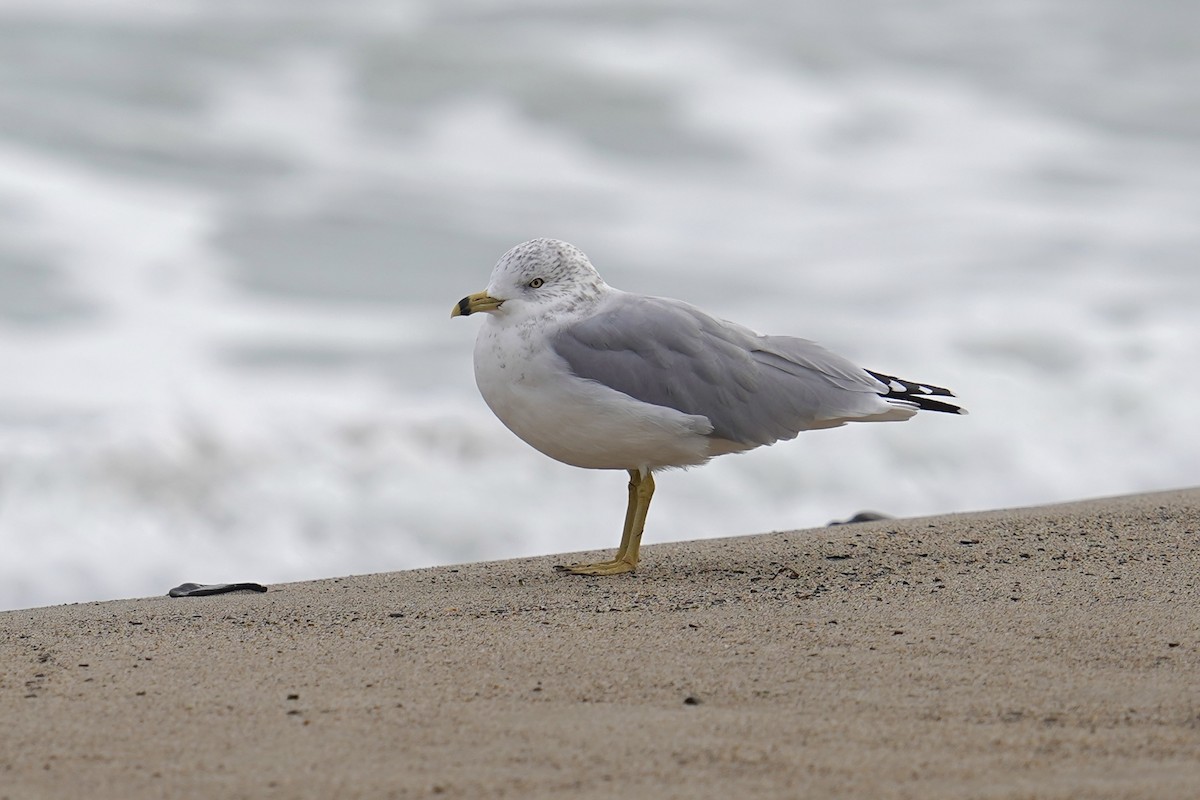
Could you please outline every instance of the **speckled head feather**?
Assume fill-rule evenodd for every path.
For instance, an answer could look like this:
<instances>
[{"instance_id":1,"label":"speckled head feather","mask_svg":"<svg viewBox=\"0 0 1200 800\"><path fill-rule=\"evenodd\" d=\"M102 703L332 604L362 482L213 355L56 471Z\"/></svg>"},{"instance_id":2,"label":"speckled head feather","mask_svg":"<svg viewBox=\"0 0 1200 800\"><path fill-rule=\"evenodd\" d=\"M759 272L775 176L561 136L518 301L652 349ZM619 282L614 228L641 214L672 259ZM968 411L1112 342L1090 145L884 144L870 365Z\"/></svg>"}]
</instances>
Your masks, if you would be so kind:
<instances>
[{"instance_id":1,"label":"speckled head feather","mask_svg":"<svg viewBox=\"0 0 1200 800\"><path fill-rule=\"evenodd\" d=\"M538 238L523 243L512 248L501 257L493 269L487 289L489 295L504 302L504 310L508 315L523 307L553 307L559 311L595 299L608 287L582 251L568 243L550 238Z\"/></svg>"}]
</instances>

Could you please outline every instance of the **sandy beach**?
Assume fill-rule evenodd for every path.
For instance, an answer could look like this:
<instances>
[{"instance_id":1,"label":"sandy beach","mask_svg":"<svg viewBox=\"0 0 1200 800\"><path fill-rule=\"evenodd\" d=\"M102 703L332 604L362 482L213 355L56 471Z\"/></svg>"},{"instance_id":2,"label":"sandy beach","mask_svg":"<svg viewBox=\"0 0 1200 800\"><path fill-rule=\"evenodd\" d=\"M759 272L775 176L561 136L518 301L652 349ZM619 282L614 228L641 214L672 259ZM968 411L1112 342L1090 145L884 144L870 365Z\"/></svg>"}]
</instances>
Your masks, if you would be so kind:
<instances>
[{"instance_id":1,"label":"sandy beach","mask_svg":"<svg viewBox=\"0 0 1200 800\"><path fill-rule=\"evenodd\" d=\"M637 575L590 579L556 573L552 565L606 553L537 558L272 586L268 593L175 599L159 597L4 612L0 621L0 798L338 798L435 797L728 798L740 797L983 798L1195 798L1200 787L1200 488L1030 509L899 520L696 542L656 544L650 531ZM181 575L184 580L255 580L232 565L227 576Z\"/></svg>"}]
</instances>

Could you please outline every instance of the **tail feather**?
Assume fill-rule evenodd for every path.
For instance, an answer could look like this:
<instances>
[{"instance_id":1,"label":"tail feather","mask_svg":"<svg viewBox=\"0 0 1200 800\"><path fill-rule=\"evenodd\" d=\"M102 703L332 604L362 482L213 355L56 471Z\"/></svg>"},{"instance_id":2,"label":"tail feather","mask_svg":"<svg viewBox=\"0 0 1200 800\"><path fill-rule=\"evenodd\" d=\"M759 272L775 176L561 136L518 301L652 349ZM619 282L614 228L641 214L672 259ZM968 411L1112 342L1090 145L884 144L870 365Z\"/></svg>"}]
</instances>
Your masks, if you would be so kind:
<instances>
[{"instance_id":1,"label":"tail feather","mask_svg":"<svg viewBox=\"0 0 1200 800\"><path fill-rule=\"evenodd\" d=\"M884 398L902 401L910 403L923 410L960 414L967 414L966 410L952 402L934 399L940 397L954 397L953 392L944 388L910 381L870 370L865 370L873 377L885 385L887 389L886 393L880 392Z\"/></svg>"}]
</instances>

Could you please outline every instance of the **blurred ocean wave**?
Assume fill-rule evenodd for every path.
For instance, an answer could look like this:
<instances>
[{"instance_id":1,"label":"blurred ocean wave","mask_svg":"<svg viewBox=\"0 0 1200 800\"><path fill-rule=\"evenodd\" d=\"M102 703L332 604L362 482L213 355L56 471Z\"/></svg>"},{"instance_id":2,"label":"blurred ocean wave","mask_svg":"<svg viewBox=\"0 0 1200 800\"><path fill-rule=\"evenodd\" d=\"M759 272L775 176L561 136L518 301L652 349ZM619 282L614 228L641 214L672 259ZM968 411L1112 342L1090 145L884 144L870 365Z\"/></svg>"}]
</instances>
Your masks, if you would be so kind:
<instances>
[{"instance_id":1,"label":"blurred ocean wave","mask_svg":"<svg viewBox=\"0 0 1200 800\"><path fill-rule=\"evenodd\" d=\"M476 394L469 367L474 325L447 319L451 303L484 285L494 260L513 243L542 234L574 241L618 288L680 297L761 330L815 338L869 367L956 388L973 415L805 434L799 441L662 478L648 542L818 525L868 507L903 515L1029 504L1198 483L1200 454L1183 432L1198 429L1200 305L1200 53L1190 43L1200 9L1173 2L1027 2L991 7L936 2L613 4L343 3L0 2L0 414L0 608L157 593L182 581L285 580L613 545L624 505L621 477L558 466L525 447L496 422Z\"/></svg>"}]
</instances>

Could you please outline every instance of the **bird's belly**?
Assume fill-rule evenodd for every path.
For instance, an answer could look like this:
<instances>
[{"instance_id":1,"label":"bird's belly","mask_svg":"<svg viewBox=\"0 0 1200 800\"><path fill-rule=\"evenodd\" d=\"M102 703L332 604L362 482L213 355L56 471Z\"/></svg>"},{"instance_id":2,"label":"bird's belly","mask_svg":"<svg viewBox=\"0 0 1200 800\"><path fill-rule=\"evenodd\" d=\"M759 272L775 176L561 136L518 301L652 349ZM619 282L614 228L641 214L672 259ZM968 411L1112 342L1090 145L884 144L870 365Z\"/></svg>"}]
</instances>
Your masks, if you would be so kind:
<instances>
[{"instance_id":1,"label":"bird's belly","mask_svg":"<svg viewBox=\"0 0 1200 800\"><path fill-rule=\"evenodd\" d=\"M597 469L631 469L697 465L709 460L711 424L705 418L642 402L593 381L581 379L572 374L564 362L551 352L533 353L523 357L521 352L500 352L494 347L476 353L475 368L478 389L495 415L517 436L549 457L574 466Z\"/></svg>"}]
</instances>

